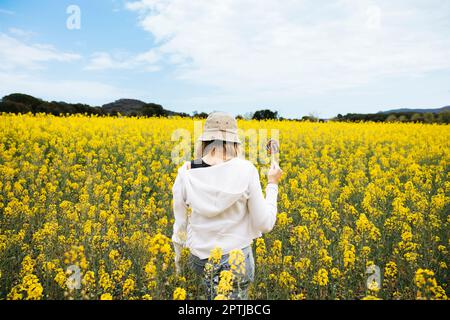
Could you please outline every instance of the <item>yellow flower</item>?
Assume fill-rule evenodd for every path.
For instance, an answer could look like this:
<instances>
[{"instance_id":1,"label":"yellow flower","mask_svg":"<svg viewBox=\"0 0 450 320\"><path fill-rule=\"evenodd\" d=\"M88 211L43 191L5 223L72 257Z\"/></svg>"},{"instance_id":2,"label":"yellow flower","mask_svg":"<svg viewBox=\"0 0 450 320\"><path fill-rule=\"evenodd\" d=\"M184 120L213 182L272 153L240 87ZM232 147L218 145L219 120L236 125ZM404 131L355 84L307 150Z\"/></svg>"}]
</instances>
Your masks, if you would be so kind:
<instances>
[{"instance_id":1,"label":"yellow flower","mask_svg":"<svg viewBox=\"0 0 450 320\"><path fill-rule=\"evenodd\" d=\"M329 255L326 249L320 249L319 251L320 261L326 266L331 266L332 262L332 257L330 256Z\"/></svg>"},{"instance_id":2,"label":"yellow flower","mask_svg":"<svg viewBox=\"0 0 450 320\"><path fill-rule=\"evenodd\" d=\"M209 263L210 262L214 264L219 264L221 260L222 256L222 249L220 248L216 248L212 250L211 251L209 259Z\"/></svg>"},{"instance_id":3,"label":"yellow flower","mask_svg":"<svg viewBox=\"0 0 450 320\"><path fill-rule=\"evenodd\" d=\"M307 226L298 226L294 228L294 232L296 236L299 241L304 242L308 241L310 238L309 230Z\"/></svg>"},{"instance_id":4,"label":"yellow flower","mask_svg":"<svg viewBox=\"0 0 450 320\"><path fill-rule=\"evenodd\" d=\"M124 296L128 296L134 291L135 287L135 281L131 278L127 278L129 279L126 279L123 285L123 294Z\"/></svg>"},{"instance_id":5,"label":"yellow flower","mask_svg":"<svg viewBox=\"0 0 450 320\"><path fill-rule=\"evenodd\" d=\"M439 251L444 254L444 255L448 253L448 252L447 248L443 245L439 245L438 248Z\"/></svg>"},{"instance_id":6,"label":"yellow flower","mask_svg":"<svg viewBox=\"0 0 450 320\"><path fill-rule=\"evenodd\" d=\"M364 300L383 300L375 296L371 295L368 295L363 298L361 299Z\"/></svg>"},{"instance_id":7,"label":"yellow flower","mask_svg":"<svg viewBox=\"0 0 450 320\"><path fill-rule=\"evenodd\" d=\"M43 287L40 282L38 277L34 274L33 274L36 261L29 256L26 256L22 262L22 268L20 272L22 279L20 283L13 287L7 297L9 299L16 300L20 299L31 300L38 300L42 299L43 295Z\"/></svg>"},{"instance_id":8,"label":"yellow flower","mask_svg":"<svg viewBox=\"0 0 450 320\"><path fill-rule=\"evenodd\" d=\"M328 276L328 272L326 269L322 268L318 270L318 271L314 277L313 281L320 286L325 286L328 284L329 280Z\"/></svg>"},{"instance_id":9,"label":"yellow flower","mask_svg":"<svg viewBox=\"0 0 450 320\"><path fill-rule=\"evenodd\" d=\"M272 254L268 259L268 263L274 265L278 265L282 263L282 251L281 253L282 247L282 242L279 240L275 240L272 246L271 250Z\"/></svg>"},{"instance_id":10,"label":"yellow flower","mask_svg":"<svg viewBox=\"0 0 450 320\"><path fill-rule=\"evenodd\" d=\"M385 277L391 279L396 277L398 272L396 263L392 261L391 261L387 263L385 267L385 274L384 272Z\"/></svg>"},{"instance_id":11,"label":"yellow flower","mask_svg":"<svg viewBox=\"0 0 450 320\"><path fill-rule=\"evenodd\" d=\"M173 295L173 299L176 300L185 300L186 298L186 290L182 288L178 287L177 287L174 292Z\"/></svg>"},{"instance_id":12,"label":"yellow flower","mask_svg":"<svg viewBox=\"0 0 450 320\"><path fill-rule=\"evenodd\" d=\"M417 299L424 299L443 300L447 300L446 294L442 287L438 285L437 281L436 281L434 272L428 269L422 269L420 268L416 271L414 280L417 287L418 288L417 293Z\"/></svg>"},{"instance_id":13,"label":"yellow flower","mask_svg":"<svg viewBox=\"0 0 450 320\"><path fill-rule=\"evenodd\" d=\"M295 286L297 282L295 278L290 275L287 271L284 271L280 273L278 280L281 287L291 291L295 289Z\"/></svg>"},{"instance_id":14,"label":"yellow flower","mask_svg":"<svg viewBox=\"0 0 450 320\"><path fill-rule=\"evenodd\" d=\"M404 254L405 259L409 262L413 262L417 261L418 255L419 257L418 253L414 252L408 252Z\"/></svg>"},{"instance_id":15,"label":"yellow flower","mask_svg":"<svg viewBox=\"0 0 450 320\"><path fill-rule=\"evenodd\" d=\"M374 280L375 281L371 281L368 285L368 290L372 292L376 292L375 293L379 291L380 289L380 288L377 282Z\"/></svg>"},{"instance_id":16,"label":"yellow flower","mask_svg":"<svg viewBox=\"0 0 450 320\"><path fill-rule=\"evenodd\" d=\"M37 276L31 274L24 277L22 285L25 290L26 290L27 294L27 299L30 300L39 300L42 298L43 288L38 279Z\"/></svg>"},{"instance_id":17,"label":"yellow flower","mask_svg":"<svg viewBox=\"0 0 450 320\"><path fill-rule=\"evenodd\" d=\"M57 271L57 273L54 279L58 284L61 288L65 289L66 287L66 282L67 280L66 273L62 268L58 268Z\"/></svg>"},{"instance_id":18,"label":"yellow flower","mask_svg":"<svg viewBox=\"0 0 450 320\"><path fill-rule=\"evenodd\" d=\"M226 271L221 271L218 285L217 290L218 295L223 295L227 297L229 293L233 290L233 279L234 277L232 271L228 270L224 270Z\"/></svg>"},{"instance_id":19,"label":"yellow flower","mask_svg":"<svg viewBox=\"0 0 450 320\"><path fill-rule=\"evenodd\" d=\"M245 258L243 253L242 250L236 249L238 250L234 250L230 251L229 255L229 259L228 261L230 265L231 269L235 274L244 275L245 273Z\"/></svg>"},{"instance_id":20,"label":"yellow flower","mask_svg":"<svg viewBox=\"0 0 450 320\"><path fill-rule=\"evenodd\" d=\"M350 269L354 266L356 259L355 251L355 247L352 245L348 245L350 246L347 246L344 252L344 266L346 269Z\"/></svg>"},{"instance_id":21,"label":"yellow flower","mask_svg":"<svg viewBox=\"0 0 450 320\"><path fill-rule=\"evenodd\" d=\"M307 271L307 269L309 269L311 264L311 260L308 258L301 258L300 261L296 262L295 261L294 267L299 271Z\"/></svg>"},{"instance_id":22,"label":"yellow flower","mask_svg":"<svg viewBox=\"0 0 450 320\"><path fill-rule=\"evenodd\" d=\"M286 212L282 212L277 215L277 222L279 226L283 227L292 223L293 219L289 217L288 216Z\"/></svg>"},{"instance_id":23,"label":"yellow flower","mask_svg":"<svg viewBox=\"0 0 450 320\"><path fill-rule=\"evenodd\" d=\"M413 236L412 235L411 231L404 231L401 236L402 240L406 242L411 241L412 241Z\"/></svg>"},{"instance_id":24,"label":"yellow flower","mask_svg":"<svg viewBox=\"0 0 450 320\"><path fill-rule=\"evenodd\" d=\"M99 272L100 280L99 278L99 283L101 287L102 287L104 291L108 291L112 289L113 289L113 283L111 278L109 274L102 269L100 269Z\"/></svg>"},{"instance_id":25,"label":"yellow flower","mask_svg":"<svg viewBox=\"0 0 450 320\"><path fill-rule=\"evenodd\" d=\"M114 250L111 250L109 254L109 258L114 262L118 259L119 259L119 255L120 257L118 250L112 249Z\"/></svg>"},{"instance_id":26,"label":"yellow flower","mask_svg":"<svg viewBox=\"0 0 450 320\"><path fill-rule=\"evenodd\" d=\"M256 260L257 264L263 264L265 261L266 251L266 247L265 242L263 238L258 238L256 241Z\"/></svg>"},{"instance_id":27,"label":"yellow flower","mask_svg":"<svg viewBox=\"0 0 450 320\"><path fill-rule=\"evenodd\" d=\"M306 298L305 294L301 293L299 294L292 294L290 297L291 300L305 300Z\"/></svg>"},{"instance_id":28,"label":"yellow flower","mask_svg":"<svg viewBox=\"0 0 450 320\"><path fill-rule=\"evenodd\" d=\"M284 256L283 259L283 265L287 267L291 266L292 264L293 256L289 255L290 256Z\"/></svg>"},{"instance_id":29,"label":"yellow flower","mask_svg":"<svg viewBox=\"0 0 450 320\"><path fill-rule=\"evenodd\" d=\"M96 284L95 275L93 271L87 271L84 275L82 279L82 283L83 289L85 292L86 293L88 292L94 294L94 292L96 288Z\"/></svg>"},{"instance_id":30,"label":"yellow flower","mask_svg":"<svg viewBox=\"0 0 450 320\"><path fill-rule=\"evenodd\" d=\"M337 268L332 268L330 272L333 279L338 279L341 275L341 273L339 269Z\"/></svg>"},{"instance_id":31,"label":"yellow flower","mask_svg":"<svg viewBox=\"0 0 450 320\"><path fill-rule=\"evenodd\" d=\"M366 258L368 257L371 251L370 247L366 246L364 246L361 251L362 256Z\"/></svg>"},{"instance_id":32,"label":"yellow flower","mask_svg":"<svg viewBox=\"0 0 450 320\"><path fill-rule=\"evenodd\" d=\"M113 299L112 295L108 293L105 293L101 295L100 300L113 300Z\"/></svg>"},{"instance_id":33,"label":"yellow flower","mask_svg":"<svg viewBox=\"0 0 450 320\"><path fill-rule=\"evenodd\" d=\"M22 262L21 276L22 275L24 275L32 273L34 270L35 264L35 260L34 260L29 256L25 256Z\"/></svg>"},{"instance_id":34,"label":"yellow flower","mask_svg":"<svg viewBox=\"0 0 450 320\"><path fill-rule=\"evenodd\" d=\"M157 274L157 270L155 265L153 261L151 261L147 263L145 267L145 272L147 276L148 279L151 280L155 278Z\"/></svg>"}]
</instances>

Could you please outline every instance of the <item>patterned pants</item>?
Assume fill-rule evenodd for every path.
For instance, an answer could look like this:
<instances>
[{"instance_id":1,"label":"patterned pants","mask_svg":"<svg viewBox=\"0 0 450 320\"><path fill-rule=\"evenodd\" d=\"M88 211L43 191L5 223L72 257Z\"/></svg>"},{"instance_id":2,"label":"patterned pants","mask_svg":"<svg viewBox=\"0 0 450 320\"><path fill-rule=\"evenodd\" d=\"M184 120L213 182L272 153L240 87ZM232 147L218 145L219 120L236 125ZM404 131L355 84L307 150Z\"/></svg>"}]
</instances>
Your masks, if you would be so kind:
<instances>
[{"instance_id":1,"label":"patterned pants","mask_svg":"<svg viewBox=\"0 0 450 320\"><path fill-rule=\"evenodd\" d=\"M211 274L206 274L205 270L205 266L208 262L208 258L202 260L191 254L189 260L189 266L193 271L202 277L206 292L206 296L209 301L215 298L217 294L217 287L219 283L219 277L221 272L231 269L229 262L229 255L223 255L219 264L214 267ZM232 300L248 300L248 288L250 284L254 280L255 268L255 263L251 246L242 249L245 259L245 273L242 275L238 274L234 274L233 289L229 297Z\"/></svg>"}]
</instances>

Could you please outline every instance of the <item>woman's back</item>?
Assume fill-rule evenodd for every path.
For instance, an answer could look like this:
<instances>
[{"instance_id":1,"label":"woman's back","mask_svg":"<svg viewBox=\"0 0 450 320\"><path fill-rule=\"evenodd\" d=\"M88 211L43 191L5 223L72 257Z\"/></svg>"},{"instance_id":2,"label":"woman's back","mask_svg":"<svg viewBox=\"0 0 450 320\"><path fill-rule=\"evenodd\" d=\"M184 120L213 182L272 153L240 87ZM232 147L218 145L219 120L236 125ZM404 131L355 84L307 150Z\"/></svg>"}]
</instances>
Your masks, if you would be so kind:
<instances>
[{"instance_id":1,"label":"woman's back","mask_svg":"<svg viewBox=\"0 0 450 320\"><path fill-rule=\"evenodd\" d=\"M190 213L188 218L189 222L186 226L186 246L190 248L191 252L202 259L207 258L213 248L219 247L226 253L234 249L247 246L256 238L261 236L261 232L266 232L272 229L276 216L277 185L269 185L267 189L268 199L263 199L258 173L254 165L248 161L238 158L212 166L199 162L185 164L179 171L177 180L174 186L174 194L178 192L182 197L180 210L188 209ZM175 242L177 239L176 230L174 230Z\"/></svg>"}]
</instances>

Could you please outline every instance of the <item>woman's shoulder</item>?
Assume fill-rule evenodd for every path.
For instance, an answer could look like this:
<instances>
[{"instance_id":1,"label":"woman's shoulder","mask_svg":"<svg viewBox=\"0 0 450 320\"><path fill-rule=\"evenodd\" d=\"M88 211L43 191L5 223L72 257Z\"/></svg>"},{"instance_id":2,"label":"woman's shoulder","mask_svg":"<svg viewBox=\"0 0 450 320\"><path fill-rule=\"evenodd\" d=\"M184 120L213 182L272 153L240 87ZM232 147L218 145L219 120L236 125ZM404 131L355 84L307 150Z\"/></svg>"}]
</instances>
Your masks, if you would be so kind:
<instances>
[{"instance_id":1,"label":"woman's shoulder","mask_svg":"<svg viewBox=\"0 0 450 320\"><path fill-rule=\"evenodd\" d=\"M255 165L250 161L243 158L236 158L235 162L237 166L238 166L251 172L252 171L257 170Z\"/></svg>"},{"instance_id":2,"label":"woman's shoulder","mask_svg":"<svg viewBox=\"0 0 450 320\"><path fill-rule=\"evenodd\" d=\"M191 169L191 163L190 161L186 161L184 162L179 166L177 171L179 175L180 174L181 174L185 172L186 171Z\"/></svg>"}]
</instances>

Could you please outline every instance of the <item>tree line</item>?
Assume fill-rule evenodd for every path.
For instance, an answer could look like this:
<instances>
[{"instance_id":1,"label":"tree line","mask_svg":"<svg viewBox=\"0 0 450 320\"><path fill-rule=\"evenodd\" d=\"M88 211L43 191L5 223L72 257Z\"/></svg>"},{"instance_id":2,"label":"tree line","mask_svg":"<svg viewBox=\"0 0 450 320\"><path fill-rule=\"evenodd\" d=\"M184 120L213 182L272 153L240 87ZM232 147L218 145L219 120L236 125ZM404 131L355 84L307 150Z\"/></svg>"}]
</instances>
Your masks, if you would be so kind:
<instances>
[{"instance_id":1,"label":"tree line","mask_svg":"<svg viewBox=\"0 0 450 320\"><path fill-rule=\"evenodd\" d=\"M415 123L425 123L430 124L434 123L445 124L450 124L450 112L449 110L438 113L430 113L402 112L388 113L366 114L355 114L351 113L344 116L339 114L334 120L338 121L357 122L392 122Z\"/></svg>"},{"instance_id":2,"label":"tree line","mask_svg":"<svg viewBox=\"0 0 450 320\"><path fill-rule=\"evenodd\" d=\"M278 112L268 109L263 109L255 112L237 116L238 119L269 120L285 120L319 122L331 121L350 122L401 122L430 123L450 124L450 111L447 110L439 113L421 113L409 112L387 113L365 114L358 114L350 113L346 115L339 115L333 119L325 120L313 115L304 116L299 119L294 119L281 117ZM0 102L0 112L21 114L30 113L44 113L51 114L56 116L72 114L81 114L105 116L115 116L119 113L113 110L100 107L95 107L85 104L75 104L52 101L50 102L28 95L16 93L5 96ZM164 109L161 105L153 103L145 103L138 111L134 111L127 114L129 116L135 116L162 117L175 116L188 117L202 119L207 118L208 113L194 111L192 115L185 113L179 113Z\"/></svg>"},{"instance_id":3,"label":"tree line","mask_svg":"<svg viewBox=\"0 0 450 320\"><path fill-rule=\"evenodd\" d=\"M44 113L51 114L56 116L72 114L81 114L105 116L114 116L119 115L117 111L107 109L100 107L95 107L85 104L74 104L63 102L58 102L54 101L50 102L28 95L16 93L3 97L0 103L0 112L21 114L30 113ZM131 112L129 116L147 116L151 117L155 116L159 117L176 116L190 116L185 113L177 113L164 109L160 104L148 103L142 106L138 112Z\"/></svg>"}]
</instances>

